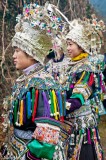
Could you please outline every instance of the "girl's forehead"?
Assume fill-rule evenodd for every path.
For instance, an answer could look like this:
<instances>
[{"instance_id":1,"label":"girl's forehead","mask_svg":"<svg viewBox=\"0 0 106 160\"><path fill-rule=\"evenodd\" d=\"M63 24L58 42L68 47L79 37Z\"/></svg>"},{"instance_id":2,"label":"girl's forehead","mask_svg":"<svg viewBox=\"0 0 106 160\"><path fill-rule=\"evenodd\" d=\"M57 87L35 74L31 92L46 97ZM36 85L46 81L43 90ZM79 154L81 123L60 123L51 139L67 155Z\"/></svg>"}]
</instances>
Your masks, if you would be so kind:
<instances>
[{"instance_id":1,"label":"girl's forehead","mask_svg":"<svg viewBox=\"0 0 106 160\"><path fill-rule=\"evenodd\" d=\"M16 46L12 47L15 49L18 49L18 47Z\"/></svg>"},{"instance_id":2,"label":"girl's forehead","mask_svg":"<svg viewBox=\"0 0 106 160\"><path fill-rule=\"evenodd\" d=\"M71 39L67 39L66 42L74 43Z\"/></svg>"},{"instance_id":3,"label":"girl's forehead","mask_svg":"<svg viewBox=\"0 0 106 160\"><path fill-rule=\"evenodd\" d=\"M17 46L12 47L16 50L22 51L22 49L17 47Z\"/></svg>"},{"instance_id":4,"label":"girl's forehead","mask_svg":"<svg viewBox=\"0 0 106 160\"><path fill-rule=\"evenodd\" d=\"M16 46L12 47L15 49L17 49L22 50Z\"/></svg>"}]
</instances>

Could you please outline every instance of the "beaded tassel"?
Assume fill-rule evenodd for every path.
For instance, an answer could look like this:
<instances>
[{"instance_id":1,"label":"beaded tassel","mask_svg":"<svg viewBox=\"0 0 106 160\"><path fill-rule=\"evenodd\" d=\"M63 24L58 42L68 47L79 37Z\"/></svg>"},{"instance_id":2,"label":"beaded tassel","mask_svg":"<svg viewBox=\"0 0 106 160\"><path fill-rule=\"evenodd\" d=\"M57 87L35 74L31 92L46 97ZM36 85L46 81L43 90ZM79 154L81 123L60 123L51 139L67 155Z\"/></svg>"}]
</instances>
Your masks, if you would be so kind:
<instances>
[{"instance_id":1,"label":"beaded tassel","mask_svg":"<svg viewBox=\"0 0 106 160\"><path fill-rule=\"evenodd\" d=\"M92 128L93 134L93 138L96 143L97 139L95 127L93 130Z\"/></svg>"},{"instance_id":2,"label":"beaded tassel","mask_svg":"<svg viewBox=\"0 0 106 160\"><path fill-rule=\"evenodd\" d=\"M100 140L99 131L98 133L98 128L95 128L96 132L96 136L98 141Z\"/></svg>"},{"instance_id":3,"label":"beaded tassel","mask_svg":"<svg viewBox=\"0 0 106 160\"><path fill-rule=\"evenodd\" d=\"M58 120L58 116L56 115L58 115L56 102L57 101L55 92L56 91L52 90L53 98L54 110L54 115L56 120Z\"/></svg>"},{"instance_id":4,"label":"beaded tassel","mask_svg":"<svg viewBox=\"0 0 106 160\"><path fill-rule=\"evenodd\" d=\"M36 90L35 95L35 99L33 112L32 117L32 121L33 123L36 116L36 113L38 104L38 100L39 92L40 91Z\"/></svg>"},{"instance_id":5,"label":"beaded tassel","mask_svg":"<svg viewBox=\"0 0 106 160\"><path fill-rule=\"evenodd\" d=\"M84 130L80 130L79 132L80 136L79 141L77 154L77 158L79 158L82 145L83 141L83 138Z\"/></svg>"},{"instance_id":6,"label":"beaded tassel","mask_svg":"<svg viewBox=\"0 0 106 160\"><path fill-rule=\"evenodd\" d=\"M100 83L101 89L104 94L105 91L105 87L103 83L103 74L101 72L100 77Z\"/></svg>"},{"instance_id":7,"label":"beaded tassel","mask_svg":"<svg viewBox=\"0 0 106 160\"><path fill-rule=\"evenodd\" d=\"M71 146L74 146L75 144L75 135L74 134L75 133L71 134L70 143Z\"/></svg>"},{"instance_id":8,"label":"beaded tassel","mask_svg":"<svg viewBox=\"0 0 106 160\"><path fill-rule=\"evenodd\" d=\"M83 140L84 142L82 143L86 144L87 142L87 135L85 130L84 135L83 139L85 140Z\"/></svg>"},{"instance_id":9,"label":"beaded tassel","mask_svg":"<svg viewBox=\"0 0 106 160\"><path fill-rule=\"evenodd\" d=\"M26 96L27 100L27 118L29 119L31 116L31 93L29 92L28 91Z\"/></svg>"},{"instance_id":10,"label":"beaded tassel","mask_svg":"<svg viewBox=\"0 0 106 160\"><path fill-rule=\"evenodd\" d=\"M24 104L23 100L21 100L20 105L20 116L19 120L20 126L23 125L23 114L24 108Z\"/></svg>"},{"instance_id":11,"label":"beaded tassel","mask_svg":"<svg viewBox=\"0 0 106 160\"><path fill-rule=\"evenodd\" d=\"M50 92L50 98L49 102L50 104L50 108L51 114L50 114L53 118L54 114L54 108L53 95L51 90Z\"/></svg>"},{"instance_id":12,"label":"beaded tassel","mask_svg":"<svg viewBox=\"0 0 106 160\"><path fill-rule=\"evenodd\" d=\"M27 119L26 120L27 112L26 99L25 95L23 99L24 106L24 110L23 113L24 111L23 115L24 113L23 123L26 123Z\"/></svg>"},{"instance_id":13,"label":"beaded tassel","mask_svg":"<svg viewBox=\"0 0 106 160\"><path fill-rule=\"evenodd\" d=\"M19 106L20 108L20 100L17 105L18 105L17 108L17 119L15 124L17 125L15 126L20 126L19 120L20 116L19 108L20 110Z\"/></svg>"},{"instance_id":14,"label":"beaded tassel","mask_svg":"<svg viewBox=\"0 0 106 160\"><path fill-rule=\"evenodd\" d=\"M58 104L59 108L60 118L61 121L64 121L63 113L63 109L62 105L63 107L62 100L62 96L60 91L57 91Z\"/></svg>"},{"instance_id":15,"label":"beaded tassel","mask_svg":"<svg viewBox=\"0 0 106 160\"><path fill-rule=\"evenodd\" d=\"M17 109L18 105L18 101L17 99L14 103L14 124L16 124L17 120L17 113L18 107Z\"/></svg>"},{"instance_id":16,"label":"beaded tassel","mask_svg":"<svg viewBox=\"0 0 106 160\"><path fill-rule=\"evenodd\" d=\"M46 93L43 91L42 96L43 94L44 106L44 117L50 117L50 105L49 105Z\"/></svg>"},{"instance_id":17,"label":"beaded tassel","mask_svg":"<svg viewBox=\"0 0 106 160\"><path fill-rule=\"evenodd\" d=\"M88 139L88 144L91 144L90 132L89 128L87 131Z\"/></svg>"},{"instance_id":18,"label":"beaded tassel","mask_svg":"<svg viewBox=\"0 0 106 160\"><path fill-rule=\"evenodd\" d=\"M62 96L63 108L63 116L66 116L66 93L64 92L63 91Z\"/></svg>"},{"instance_id":19,"label":"beaded tassel","mask_svg":"<svg viewBox=\"0 0 106 160\"><path fill-rule=\"evenodd\" d=\"M35 89L33 87L32 92L32 116L34 111L34 106L35 94Z\"/></svg>"},{"instance_id":20,"label":"beaded tassel","mask_svg":"<svg viewBox=\"0 0 106 160\"><path fill-rule=\"evenodd\" d=\"M95 151L96 149L97 156L99 160L103 160L102 151L102 150L98 142L97 137L96 129L94 128L93 130L92 128L94 141L95 147Z\"/></svg>"},{"instance_id":21,"label":"beaded tassel","mask_svg":"<svg viewBox=\"0 0 106 160\"><path fill-rule=\"evenodd\" d=\"M92 85L94 81L94 75L95 74L91 73L88 83L89 86L93 86Z\"/></svg>"}]
</instances>

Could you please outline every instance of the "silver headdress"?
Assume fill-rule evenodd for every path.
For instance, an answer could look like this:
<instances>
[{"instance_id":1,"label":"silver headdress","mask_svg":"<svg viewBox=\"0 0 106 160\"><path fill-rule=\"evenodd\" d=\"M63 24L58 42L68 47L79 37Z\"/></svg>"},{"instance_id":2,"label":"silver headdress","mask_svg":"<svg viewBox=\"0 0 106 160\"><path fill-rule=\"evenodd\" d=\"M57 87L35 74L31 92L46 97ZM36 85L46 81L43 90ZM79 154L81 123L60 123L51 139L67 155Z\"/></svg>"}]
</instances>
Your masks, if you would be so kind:
<instances>
[{"instance_id":1,"label":"silver headdress","mask_svg":"<svg viewBox=\"0 0 106 160\"><path fill-rule=\"evenodd\" d=\"M23 15L18 15L16 19L18 22L15 28L16 33L12 40L12 46L16 46L20 48L35 59L39 61L42 65L43 63L45 58L48 53L49 50L52 46L54 42L60 42L60 40L64 39L66 34L67 18L65 22L65 20L63 20L63 16L61 12L53 5L48 3L45 4L45 6L39 6L38 4L33 3L26 5L25 5L23 9ZM59 41L54 41L57 40L57 37Z\"/></svg>"},{"instance_id":2,"label":"silver headdress","mask_svg":"<svg viewBox=\"0 0 106 160\"><path fill-rule=\"evenodd\" d=\"M84 18L84 20L76 19L71 22L70 30L66 37L66 39L71 39L72 41L77 43L83 50L91 55L94 54L100 53L101 45L102 47L103 41L104 41L102 32L105 31L105 26L103 21L101 19L98 23L96 16L95 18L95 15L92 15L92 19L90 19Z\"/></svg>"}]
</instances>

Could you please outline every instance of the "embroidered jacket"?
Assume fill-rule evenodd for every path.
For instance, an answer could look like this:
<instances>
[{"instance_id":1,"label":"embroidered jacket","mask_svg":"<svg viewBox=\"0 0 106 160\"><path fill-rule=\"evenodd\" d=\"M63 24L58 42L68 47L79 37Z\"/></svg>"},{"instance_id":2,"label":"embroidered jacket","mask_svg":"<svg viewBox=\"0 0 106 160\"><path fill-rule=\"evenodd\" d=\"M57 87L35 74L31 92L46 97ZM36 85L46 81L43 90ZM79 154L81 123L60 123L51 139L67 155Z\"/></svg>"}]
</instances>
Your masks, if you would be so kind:
<instances>
[{"instance_id":1,"label":"embroidered jacket","mask_svg":"<svg viewBox=\"0 0 106 160\"><path fill-rule=\"evenodd\" d=\"M67 71L69 87L69 89L67 92L67 102L66 106L67 110L66 115L66 119L73 123L74 129L72 135L71 133L70 149L68 157L71 159L76 159L80 157L80 154L82 146L82 144L84 148L84 144L90 144L90 145L94 144L94 145L98 159L102 159L102 151L101 147L99 143L99 136L97 124L98 113L98 111L101 115L106 113L102 103L102 98L106 90L104 83L103 78L102 70L104 67L102 56L94 57L90 57L89 55L89 57L82 59L78 61L70 62L70 65Z\"/></svg>"},{"instance_id":2,"label":"embroidered jacket","mask_svg":"<svg viewBox=\"0 0 106 160\"><path fill-rule=\"evenodd\" d=\"M58 83L57 83L49 73L45 72L43 68L40 71L31 73L27 76L23 75L17 79L15 84L13 87L12 100L12 104L13 118L11 113L11 118L13 123L16 128L18 128L26 130L31 129L32 131L34 127L35 130L35 125L33 126L34 119L38 117L49 117L51 116L56 119L59 120L60 114L62 115L60 116L64 116L63 113L59 113L59 107L61 106L57 106L56 101L55 103L56 99L58 101L59 100L57 95L59 94L64 97L59 97L63 100L64 106L63 110L66 110L65 109L65 98L64 98L66 94L65 93L65 86L63 89L62 86ZM45 105L45 99L47 99L47 102L49 106L48 110Z\"/></svg>"},{"instance_id":3,"label":"embroidered jacket","mask_svg":"<svg viewBox=\"0 0 106 160\"><path fill-rule=\"evenodd\" d=\"M67 71L69 76L68 80L69 84L69 91L67 95L67 99L68 98L71 105L70 111L72 112L73 111L77 113L75 110L80 108L81 112L84 113L81 106L85 105L86 106L91 106L88 108L90 108L96 111L97 113L99 109L99 113L102 114L106 111L103 109L102 100L100 97L101 97L104 95L105 91L105 87L103 79L103 75L102 72L104 68L103 59L100 60L100 58L104 58L102 56L98 57L89 57L76 62L71 62L68 71ZM81 103L75 106L75 102L74 99L79 99ZM89 109L85 107L87 111ZM78 112L80 112L79 109Z\"/></svg>"},{"instance_id":4,"label":"embroidered jacket","mask_svg":"<svg viewBox=\"0 0 106 160\"><path fill-rule=\"evenodd\" d=\"M11 122L14 126L14 133L12 137L11 138L11 145L14 151L14 152L11 150L7 153L15 158L22 158L22 157L27 150L27 146L28 140L30 140L37 137L32 137L32 133L38 132L36 134L41 136L44 137L44 135L49 135L44 138L45 143L47 141L53 142L55 140L57 144L57 148L58 149L54 150L53 160L57 159L66 160L68 150L69 136L71 133L72 124L69 122L64 121L64 117L66 116L66 110L65 106L66 102L66 86L62 86L57 82L54 79L49 73L45 72L45 71L41 65L39 65L36 69L32 71L27 75L23 75L19 77L16 81L15 85L13 86L12 99L12 105L11 112L10 116ZM50 123L49 117L50 118L53 125L49 125L55 130L55 133L50 129L48 123L47 126L43 124L43 128L40 124L40 129L36 130L36 126L35 119L39 118L44 119L42 123L46 123L44 122L47 118L49 123ZM57 131L54 129L58 128L54 125L58 122L60 123L60 119L62 122L61 121L61 126ZM27 152L27 156L29 156L29 152ZM55 136L57 138L54 138L54 134ZM42 133L41 131L40 133L41 129L42 128ZM44 126L46 127L44 130ZM54 121L52 120L55 119ZM44 158L46 157L41 157Z\"/></svg>"}]
</instances>

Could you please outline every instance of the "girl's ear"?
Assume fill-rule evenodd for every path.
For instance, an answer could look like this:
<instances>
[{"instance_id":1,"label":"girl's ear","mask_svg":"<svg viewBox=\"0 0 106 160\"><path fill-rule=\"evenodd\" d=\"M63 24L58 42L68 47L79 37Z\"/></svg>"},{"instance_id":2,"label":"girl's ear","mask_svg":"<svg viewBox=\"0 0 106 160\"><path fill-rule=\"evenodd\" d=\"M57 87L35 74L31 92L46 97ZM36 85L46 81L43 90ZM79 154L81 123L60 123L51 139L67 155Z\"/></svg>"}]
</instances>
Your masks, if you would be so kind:
<instances>
[{"instance_id":1,"label":"girl's ear","mask_svg":"<svg viewBox=\"0 0 106 160\"><path fill-rule=\"evenodd\" d=\"M81 52L81 53L85 53L85 52L79 45L79 48Z\"/></svg>"},{"instance_id":2,"label":"girl's ear","mask_svg":"<svg viewBox=\"0 0 106 160\"><path fill-rule=\"evenodd\" d=\"M34 62L37 63L39 61L36 60L31 56L26 53L26 54L28 58L29 59Z\"/></svg>"}]
</instances>

